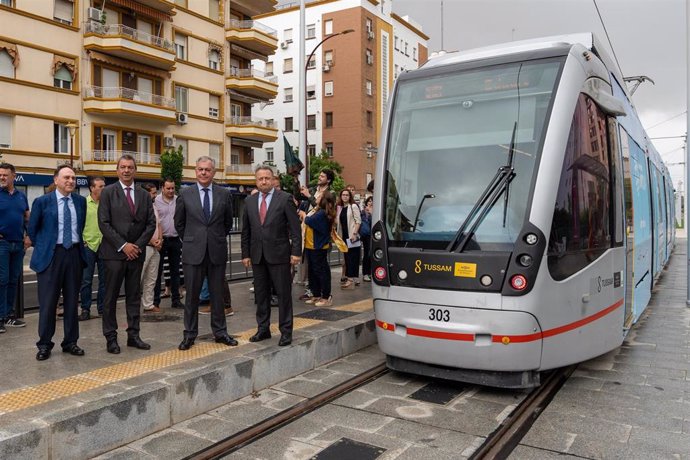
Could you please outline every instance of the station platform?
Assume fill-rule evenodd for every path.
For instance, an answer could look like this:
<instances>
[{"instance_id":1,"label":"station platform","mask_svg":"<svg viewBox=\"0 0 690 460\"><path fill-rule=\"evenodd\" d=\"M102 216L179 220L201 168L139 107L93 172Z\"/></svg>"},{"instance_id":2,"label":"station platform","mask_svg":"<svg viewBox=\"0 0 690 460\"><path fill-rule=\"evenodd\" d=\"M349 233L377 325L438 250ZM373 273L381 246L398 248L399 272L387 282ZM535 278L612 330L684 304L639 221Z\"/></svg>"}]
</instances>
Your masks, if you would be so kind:
<instances>
[{"instance_id":1,"label":"station platform","mask_svg":"<svg viewBox=\"0 0 690 460\"><path fill-rule=\"evenodd\" d=\"M304 288L293 284L294 326L292 346L278 347L277 308L272 309L272 339L250 344L248 338L256 332L255 308L250 280L230 285L234 315L228 318L228 332L239 341L240 346L232 347L214 343L210 327L210 315L199 315L200 334L191 350L185 352L177 350L183 331L183 310L170 308L170 298L162 301L160 314L142 313L141 338L153 346L150 351L126 347L126 323L123 300L118 303L119 339L122 353L118 355L107 354L99 316L81 323L79 344L87 353L82 358L61 353L62 325L59 318L52 357L42 363L35 360L38 317L37 313L26 315L26 328L8 328L7 333L0 335L0 346L5 350L0 381L0 458L27 459L90 458L113 449L310 370L373 344L376 340L370 289L367 282L352 290L341 290L338 283L340 268L333 271L333 307L318 308L298 300Z\"/></svg>"}]
</instances>

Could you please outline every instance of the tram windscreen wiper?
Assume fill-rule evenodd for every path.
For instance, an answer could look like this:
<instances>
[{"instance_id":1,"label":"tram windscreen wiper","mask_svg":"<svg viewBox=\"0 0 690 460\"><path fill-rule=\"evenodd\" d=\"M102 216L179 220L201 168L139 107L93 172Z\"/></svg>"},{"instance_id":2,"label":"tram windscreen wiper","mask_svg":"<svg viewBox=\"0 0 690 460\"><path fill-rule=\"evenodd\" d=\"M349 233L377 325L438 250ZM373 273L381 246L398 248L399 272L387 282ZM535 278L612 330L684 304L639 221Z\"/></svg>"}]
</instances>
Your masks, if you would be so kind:
<instances>
[{"instance_id":1,"label":"tram windscreen wiper","mask_svg":"<svg viewBox=\"0 0 690 460\"><path fill-rule=\"evenodd\" d=\"M517 120L514 125L508 158L508 164L499 167L495 175L484 190L481 195L447 247L447 252L463 252L465 248L486 216L493 207L505 190L507 190L510 183L515 176L513 165L513 156L514 152L517 127ZM507 210L504 207L504 224ZM471 228L467 229L471 223Z\"/></svg>"}]
</instances>

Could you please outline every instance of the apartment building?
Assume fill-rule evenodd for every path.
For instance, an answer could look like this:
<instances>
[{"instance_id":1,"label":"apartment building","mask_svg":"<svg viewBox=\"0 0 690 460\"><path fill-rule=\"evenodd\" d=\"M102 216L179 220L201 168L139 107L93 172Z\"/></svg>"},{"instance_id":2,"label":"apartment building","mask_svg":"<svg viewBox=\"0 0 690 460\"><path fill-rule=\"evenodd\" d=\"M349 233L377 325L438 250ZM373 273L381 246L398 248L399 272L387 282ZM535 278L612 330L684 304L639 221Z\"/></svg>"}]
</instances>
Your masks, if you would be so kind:
<instances>
[{"instance_id":1,"label":"apartment building","mask_svg":"<svg viewBox=\"0 0 690 460\"><path fill-rule=\"evenodd\" d=\"M215 158L219 169L214 180L229 187L240 198L254 182L252 150L278 138L277 127L252 116L252 103L267 103L278 93L277 79L252 70L252 60L266 61L278 47L277 32L255 21L251 17L274 10L276 0L61 0L0 0L0 105L0 156L18 168L17 185L28 192L31 201L52 183L52 172L57 164L72 161L77 169L80 193L87 193L86 176L105 175L108 182L115 180L115 162L122 153L132 153L138 160L138 181L160 180L160 155L166 148L182 146L185 158L184 181L193 182L195 160L204 154Z\"/></svg>"},{"instance_id":2,"label":"apartment building","mask_svg":"<svg viewBox=\"0 0 690 460\"><path fill-rule=\"evenodd\" d=\"M426 62L428 37L416 23L407 17L400 17L391 10L395 2L372 0L315 0L307 3L305 10L306 28L300 31L298 2L278 5L274 11L259 15L255 18L278 32L279 48L265 64L264 74L279 76L280 86L278 97L272 101L255 105L253 111L278 126L280 137L276 142L266 142L262 149L255 150L256 160L272 162L280 169L285 170L282 134L294 148L299 144L298 98L307 98L307 147L310 154L324 150L344 167L344 181L362 192L373 177L382 121L385 116L394 81L398 74L406 69L416 68ZM304 37L306 44L306 84L303 89L299 83L299 41Z\"/></svg>"}]
</instances>

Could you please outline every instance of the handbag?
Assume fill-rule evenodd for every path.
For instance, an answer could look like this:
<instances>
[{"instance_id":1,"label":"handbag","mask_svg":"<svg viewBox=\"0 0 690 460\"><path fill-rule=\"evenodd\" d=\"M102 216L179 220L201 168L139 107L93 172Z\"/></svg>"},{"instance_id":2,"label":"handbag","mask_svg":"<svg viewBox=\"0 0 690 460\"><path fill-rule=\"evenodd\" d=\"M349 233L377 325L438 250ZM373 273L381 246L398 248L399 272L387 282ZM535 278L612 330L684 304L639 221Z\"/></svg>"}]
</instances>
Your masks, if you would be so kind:
<instances>
[{"instance_id":1,"label":"handbag","mask_svg":"<svg viewBox=\"0 0 690 460\"><path fill-rule=\"evenodd\" d=\"M338 234L336 229L335 226L332 226L331 231L331 237L332 241L340 252L344 253L348 252L348 246Z\"/></svg>"}]
</instances>

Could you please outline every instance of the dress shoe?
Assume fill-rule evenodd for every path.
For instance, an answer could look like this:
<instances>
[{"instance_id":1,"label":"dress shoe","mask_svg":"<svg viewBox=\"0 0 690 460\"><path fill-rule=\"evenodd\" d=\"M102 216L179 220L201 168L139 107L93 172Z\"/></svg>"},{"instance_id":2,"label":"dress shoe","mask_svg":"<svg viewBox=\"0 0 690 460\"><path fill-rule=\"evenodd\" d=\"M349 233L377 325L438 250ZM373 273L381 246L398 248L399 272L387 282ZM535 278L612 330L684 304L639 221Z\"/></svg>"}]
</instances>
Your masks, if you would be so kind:
<instances>
[{"instance_id":1,"label":"dress shoe","mask_svg":"<svg viewBox=\"0 0 690 460\"><path fill-rule=\"evenodd\" d=\"M184 304L180 301L173 301L171 307L174 309L184 309Z\"/></svg>"},{"instance_id":2,"label":"dress shoe","mask_svg":"<svg viewBox=\"0 0 690 460\"><path fill-rule=\"evenodd\" d=\"M232 307L230 306L226 307L225 306L224 312L226 317L233 316L235 313Z\"/></svg>"},{"instance_id":3,"label":"dress shoe","mask_svg":"<svg viewBox=\"0 0 690 460\"><path fill-rule=\"evenodd\" d=\"M271 336L270 332L266 331L264 332L260 331L255 334L249 338L250 343L251 342L257 342L271 338Z\"/></svg>"},{"instance_id":4,"label":"dress shoe","mask_svg":"<svg viewBox=\"0 0 690 460\"><path fill-rule=\"evenodd\" d=\"M291 344L292 340L292 339L291 335L283 334L285 335L281 335L281 337L278 343L279 346L286 346Z\"/></svg>"},{"instance_id":5,"label":"dress shoe","mask_svg":"<svg viewBox=\"0 0 690 460\"><path fill-rule=\"evenodd\" d=\"M116 339L112 339L107 341L107 352L113 354L120 354L121 350Z\"/></svg>"},{"instance_id":6,"label":"dress shoe","mask_svg":"<svg viewBox=\"0 0 690 460\"><path fill-rule=\"evenodd\" d=\"M83 349L81 348L76 344L71 344L73 345L68 345L62 348L63 353L68 353L75 356L84 356L85 353Z\"/></svg>"},{"instance_id":7,"label":"dress shoe","mask_svg":"<svg viewBox=\"0 0 690 460\"><path fill-rule=\"evenodd\" d=\"M84 321L89 320L91 319L90 312L87 310L82 310L80 315L78 317L78 321Z\"/></svg>"},{"instance_id":8,"label":"dress shoe","mask_svg":"<svg viewBox=\"0 0 690 460\"><path fill-rule=\"evenodd\" d=\"M232 337L228 335L225 335L221 336L215 337L215 342L224 344L228 346L236 346L238 345L238 341Z\"/></svg>"},{"instance_id":9,"label":"dress shoe","mask_svg":"<svg viewBox=\"0 0 690 460\"><path fill-rule=\"evenodd\" d=\"M134 347L138 349L145 350L149 350L151 347L148 343L144 342L140 337L136 336L137 337L132 337L128 338L127 342L127 346L130 347Z\"/></svg>"},{"instance_id":10,"label":"dress shoe","mask_svg":"<svg viewBox=\"0 0 690 460\"><path fill-rule=\"evenodd\" d=\"M51 354L51 350L47 349L39 349L36 355L36 360L41 361L49 359Z\"/></svg>"},{"instance_id":11,"label":"dress shoe","mask_svg":"<svg viewBox=\"0 0 690 460\"><path fill-rule=\"evenodd\" d=\"M179 343L178 349L184 351L189 350L194 344L194 339L186 338L185 339L184 338L180 344Z\"/></svg>"},{"instance_id":12,"label":"dress shoe","mask_svg":"<svg viewBox=\"0 0 690 460\"><path fill-rule=\"evenodd\" d=\"M154 305L148 308L144 308L143 311L146 313L159 313L160 311L160 307L156 305Z\"/></svg>"}]
</instances>

